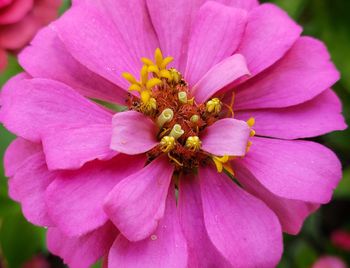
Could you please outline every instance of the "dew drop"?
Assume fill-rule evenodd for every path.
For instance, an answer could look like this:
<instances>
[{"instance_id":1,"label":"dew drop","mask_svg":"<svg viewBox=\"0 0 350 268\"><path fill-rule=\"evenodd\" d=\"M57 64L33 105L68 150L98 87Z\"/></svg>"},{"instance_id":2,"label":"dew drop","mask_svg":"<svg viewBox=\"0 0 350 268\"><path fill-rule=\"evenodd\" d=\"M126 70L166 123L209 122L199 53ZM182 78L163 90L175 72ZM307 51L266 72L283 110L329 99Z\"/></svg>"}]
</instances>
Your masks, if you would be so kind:
<instances>
[{"instance_id":1,"label":"dew drop","mask_svg":"<svg viewBox=\"0 0 350 268\"><path fill-rule=\"evenodd\" d=\"M158 237L155 235L151 235L151 240L155 241L155 239L156 241Z\"/></svg>"}]
</instances>

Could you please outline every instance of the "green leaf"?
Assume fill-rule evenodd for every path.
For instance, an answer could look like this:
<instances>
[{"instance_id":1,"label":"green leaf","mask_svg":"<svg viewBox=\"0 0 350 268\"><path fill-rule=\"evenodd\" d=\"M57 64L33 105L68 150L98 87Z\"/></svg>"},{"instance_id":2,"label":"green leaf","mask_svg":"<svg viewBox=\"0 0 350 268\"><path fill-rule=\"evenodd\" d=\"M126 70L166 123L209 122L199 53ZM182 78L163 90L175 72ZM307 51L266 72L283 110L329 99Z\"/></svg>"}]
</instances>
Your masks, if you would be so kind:
<instances>
[{"instance_id":1,"label":"green leaf","mask_svg":"<svg viewBox=\"0 0 350 268\"><path fill-rule=\"evenodd\" d=\"M17 59L14 56L10 55L9 56L8 65L3 73L0 74L0 87L10 78L18 73L22 71L22 69L18 63Z\"/></svg>"},{"instance_id":2,"label":"green leaf","mask_svg":"<svg viewBox=\"0 0 350 268\"><path fill-rule=\"evenodd\" d=\"M343 177L339 184L334 193L334 197L340 199L350 199L350 167L349 167L343 171Z\"/></svg>"},{"instance_id":3,"label":"green leaf","mask_svg":"<svg viewBox=\"0 0 350 268\"><path fill-rule=\"evenodd\" d=\"M26 261L30 259L37 253L41 251L45 250L45 230L41 228L36 227L27 222L24 218L21 213L17 211L17 212L7 216L1 220L0 237L0 243L1 249L9 267L14 268L20 267Z\"/></svg>"},{"instance_id":4,"label":"green leaf","mask_svg":"<svg viewBox=\"0 0 350 268\"><path fill-rule=\"evenodd\" d=\"M283 9L294 19L298 19L301 14L306 6L308 4L309 0L295 0L291 1L281 0L273 0L275 1L270 1L276 4Z\"/></svg>"}]
</instances>

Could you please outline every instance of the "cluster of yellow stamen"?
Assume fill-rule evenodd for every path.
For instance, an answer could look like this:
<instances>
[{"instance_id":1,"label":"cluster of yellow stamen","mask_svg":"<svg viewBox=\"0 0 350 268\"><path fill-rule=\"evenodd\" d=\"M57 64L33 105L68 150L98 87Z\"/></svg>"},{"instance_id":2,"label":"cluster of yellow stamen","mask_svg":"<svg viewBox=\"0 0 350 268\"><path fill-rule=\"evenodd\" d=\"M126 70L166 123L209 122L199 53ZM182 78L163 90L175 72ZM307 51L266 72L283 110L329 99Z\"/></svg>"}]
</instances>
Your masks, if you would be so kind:
<instances>
[{"instance_id":1,"label":"cluster of yellow stamen","mask_svg":"<svg viewBox=\"0 0 350 268\"><path fill-rule=\"evenodd\" d=\"M230 162L236 156L218 156L210 154L201 150L202 143L198 135L199 132L219 119L223 115L222 111L223 105L227 106L233 118L232 108L234 97L230 105L223 104L218 97L213 98L203 104L196 104L191 94L186 83L182 78L181 74L174 68L168 68L168 65L173 61L173 57L164 57L161 51L158 47L154 54L154 59L146 58L140 59L143 64L140 74L140 79L138 80L131 74L126 72L121 75L130 83L129 91L138 91L139 95L139 99L135 101L135 97L131 95L130 109L134 109L143 113L153 118L159 129L158 137L160 141L158 147L148 153L151 160L162 153L166 153L171 160L180 168L190 168L197 167L202 160L205 164L210 158L214 163L218 172L225 171L232 175L234 175ZM254 125L254 117L246 121L250 128ZM247 152L252 144L251 143L247 143ZM251 129L251 137L256 133Z\"/></svg>"}]
</instances>

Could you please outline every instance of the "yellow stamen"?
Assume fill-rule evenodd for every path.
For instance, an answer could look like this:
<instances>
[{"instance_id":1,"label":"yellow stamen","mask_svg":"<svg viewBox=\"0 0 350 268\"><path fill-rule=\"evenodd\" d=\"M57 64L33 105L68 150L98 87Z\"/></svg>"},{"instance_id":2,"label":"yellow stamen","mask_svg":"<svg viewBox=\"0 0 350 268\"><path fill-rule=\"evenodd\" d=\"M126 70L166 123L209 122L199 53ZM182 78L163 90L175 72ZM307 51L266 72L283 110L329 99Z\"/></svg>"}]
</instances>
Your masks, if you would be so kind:
<instances>
[{"instance_id":1,"label":"yellow stamen","mask_svg":"<svg viewBox=\"0 0 350 268\"><path fill-rule=\"evenodd\" d=\"M177 84L178 83L179 83L182 78L180 73L174 68L173 68L169 69L169 70L171 77L170 81L172 81Z\"/></svg>"},{"instance_id":2,"label":"yellow stamen","mask_svg":"<svg viewBox=\"0 0 350 268\"><path fill-rule=\"evenodd\" d=\"M255 119L256 118L252 117L248 119L247 122L247 123L249 127L253 127L255 124Z\"/></svg>"},{"instance_id":3,"label":"yellow stamen","mask_svg":"<svg viewBox=\"0 0 350 268\"><path fill-rule=\"evenodd\" d=\"M127 72L123 72L125 73L122 73L122 77L132 84L138 84L138 82L135 77L131 74Z\"/></svg>"},{"instance_id":4,"label":"yellow stamen","mask_svg":"<svg viewBox=\"0 0 350 268\"><path fill-rule=\"evenodd\" d=\"M165 136L161 139L160 144L160 148L162 151L167 153L174 149L175 145L176 141L175 143L175 138L171 136Z\"/></svg>"},{"instance_id":5,"label":"yellow stamen","mask_svg":"<svg viewBox=\"0 0 350 268\"><path fill-rule=\"evenodd\" d=\"M146 65L154 65L154 63L151 59L144 57L142 59L141 57L141 62L145 64Z\"/></svg>"},{"instance_id":6,"label":"yellow stamen","mask_svg":"<svg viewBox=\"0 0 350 268\"><path fill-rule=\"evenodd\" d=\"M154 73L158 75L159 75L160 70L159 70L158 66L154 65L149 65L148 70L148 72Z\"/></svg>"},{"instance_id":7,"label":"yellow stamen","mask_svg":"<svg viewBox=\"0 0 350 268\"><path fill-rule=\"evenodd\" d=\"M193 151L198 151L201 147L202 142L200 140L198 136L191 136L187 138L185 146L189 149Z\"/></svg>"},{"instance_id":8,"label":"yellow stamen","mask_svg":"<svg viewBox=\"0 0 350 268\"><path fill-rule=\"evenodd\" d=\"M141 92L141 87L137 84L131 84L129 88L129 91L136 91Z\"/></svg>"},{"instance_id":9,"label":"yellow stamen","mask_svg":"<svg viewBox=\"0 0 350 268\"><path fill-rule=\"evenodd\" d=\"M163 61L163 56L161 51L158 47L155 51L155 55L154 55L156 62L157 65L160 69Z\"/></svg>"},{"instance_id":10,"label":"yellow stamen","mask_svg":"<svg viewBox=\"0 0 350 268\"><path fill-rule=\"evenodd\" d=\"M148 80L148 66L146 65L144 65L141 70L140 76L142 85L146 85L146 84Z\"/></svg>"},{"instance_id":11,"label":"yellow stamen","mask_svg":"<svg viewBox=\"0 0 350 268\"><path fill-rule=\"evenodd\" d=\"M247 145L246 152L250 152L249 151L252 145L252 142L250 141L248 141Z\"/></svg>"},{"instance_id":12,"label":"yellow stamen","mask_svg":"<svg viewBox=\"0 0 350 268\"><path fill-rule=\"evenodd\" d=\"M163 60L160 67L162 69L166 69L168 64L169 64L175 59L172 57L167 57L164 59Z\"/></svg>"},{"instance_id":13,"label":"yellow stamen","mask_svg":"<svg viewBox=\"0 0 350 268\"><path fill-rule=\"evenodd\" d=\"M169 71L164 69L160 71L159 74L160 78L165 78L169 80L172 78Z\"/></svg>"},{"instance_id":14,"label":"yellow stamen","mask_svg":"<svg viewBox=\"0 0 350 268\"><path fill-rule=\"evenodd\" d=\"M156 78L153 78L149 80L146 85L147 90L151 90L152 88L161 84L162 84L162 81L160 79Z\"/></svg>"},{"instance_id":15,"label":"yellow stamen","mask_svg":"<svg viewBox=\"0 0 350 268\"><path fill-rule=\"evenodd\" d=\"M199 116L197 115L193 115L190 119L191 122L195 123L199 121Z\"/></svg>"},{"instance_id":16,"label":"yellow stamen","mask_svg":"<svg viewBox=\"0 0 350 268\"><path fill-rule=\"evenodd\" d=\"M214 162L218 172L221 173L224 169L228 172L233 176L234 176L234 172L229 162L229 161L232 157L226 155L222 157L213 156L212 159Z\"/></svg>"},{"instance_id":17,"label":"yellow stamen","mask_svg":"<svg viewBox=\"0 0 350 268\"><path fill-rule=\"evenodd\" d=\"M214 98L210 100L206 103L206 108L209 113L212 113L217 114L221 111L222 107L221 101L217 98Z\"/></svg>"}]
</instances>

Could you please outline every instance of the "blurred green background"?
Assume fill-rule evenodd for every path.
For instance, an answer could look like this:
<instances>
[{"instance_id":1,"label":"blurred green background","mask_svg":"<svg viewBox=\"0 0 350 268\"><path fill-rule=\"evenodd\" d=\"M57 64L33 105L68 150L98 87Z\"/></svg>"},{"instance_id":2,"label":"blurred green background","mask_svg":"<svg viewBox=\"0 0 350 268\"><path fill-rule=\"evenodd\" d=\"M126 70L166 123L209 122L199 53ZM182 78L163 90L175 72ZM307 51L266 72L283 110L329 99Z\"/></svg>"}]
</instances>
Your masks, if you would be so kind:
<instances>
[{"instance_id":1,"label":"blurred green background","mask_svg":"<svg viewBox=\"0 0 350 268\"><path fill-rule=\"evenodd\" d=\"M342 161L344 172L344 177L334 195L333 201L323 207L306 221L301 233L297 236L285 235L285 248L284 255L279 267L284 268L303 268L310 267L317 258L323 255L337 255L350 265L350 252L335 246L330 239L331 233L340 229L350 231L350 129L346 131L334 133L315 139L333 149ZM342 78L334 87L343 104L345 116L348 124L350 123L350 17L350 0L275 0L266 2L274 2L285 10L304 27L304 35L311 35L324 41L327 45L335 62L342 74ZM45 230L34 226L26 222L21 213L20 207L7 197L7 182L3 174L3 167L1 162L0 167L0 268L5 266L12 268L23 267L24 263L33 268L46 267L37 265L43 260L47 261L51 267L64 267L59 259L48 254L45 244ZM8 68L0 77L0 86L4 85L8 78L21 71L15 58L11 56ZM0 125L0 153L1 159L6 148L14 137L10 134ZM70 5L66 0L61 10L61 14ZM32 260L31 265L27 262Z\"/></svg>"}]
</instances>

